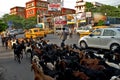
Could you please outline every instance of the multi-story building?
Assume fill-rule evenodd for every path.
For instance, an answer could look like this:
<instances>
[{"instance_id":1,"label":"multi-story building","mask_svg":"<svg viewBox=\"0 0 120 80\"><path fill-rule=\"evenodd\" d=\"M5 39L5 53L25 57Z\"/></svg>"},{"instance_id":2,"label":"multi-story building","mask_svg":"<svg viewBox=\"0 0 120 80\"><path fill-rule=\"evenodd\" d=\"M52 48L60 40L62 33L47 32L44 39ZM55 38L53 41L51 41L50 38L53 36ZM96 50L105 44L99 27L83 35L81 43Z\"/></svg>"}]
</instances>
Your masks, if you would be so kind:
<instances>
[{"instance_id":1,"label":"multi-story building","mask_svg":"<svg viewBox=\"0 0 120 80\"><path fill-rule=\"evenodd\" d=\"M33 17L33 16L37 16L38 18L38 23L42 23L40 22L47 24L45 25L50 27L54 25L53 22L53 17L60 16L68 14L75 14L75 10L73 9L63 8L60 6L61 9L56 11L50 10L49 9L48 5L51 4L47 1L36 0L32 0L26 3L26 18Z\"/></svg>"},{"instance_id":2,"label":"multi-story building","mask_svg":"<svg viewBox=\"0 0 120 80\"><path fill-rule=\"evenodd\" d=\"M82 0L77 0L76 3L76 7L75 5L76 11L76 13L80 13L85 12L85 4L87 3Z\"/></svg>"},{"instance_id":3,"label":"multi-story building","mask_svg":"<svg viewBox=\"0 0 120 80\"><path fill-rule=\"evenodd\" d=\"M25 18L25 7L16 6L12 8L10 8L10 15L18 15L24 18Z\"/></svg>"},{"instance_id":4,"label":"multi-story building","mask_svg":"<svg viewBox=\"0 0 120 80\"><path fill-rule=\"evenodd\" d=\"M76 11L76 13L81 13L85 12L86 7L85 6L86 2L82 0L77 0L76 3L76 7L75 5ZM94 6L94 7L98 6L102 6L103 4L96 2L91 2Z\"/></svg>"},{"instance_id":5,"label":"multi-story building","mask_svg":"<svg viewBox=\"0 0 120 80\"><path fill-rule=\"evenodd\" d=\"M75 5L77 17L78 22L77 20L78 24L79 27L79 23L80 25L84 23L85 25L91 23L92 21L92 14L89 10L88 12L85 11L86 7L85 4L86 6L86 2L82 0L77 0L76 3L76 7ZM98 7L103 5L103 4L96 2L90 2L92 3L94 7Z\"/></svg>"},{"instance_id":6,"label":"multi-story building","mask_svg":"<svg viewBox=\"0 0 120 80\"><path fill-rule=\"evenodd\" d=\"M43 22L48 25L51 26L49 25L54 26L52 25L53 23L53 17L66 15L69 14L75 14L76 12L74 9L64 8L61 6L58 8L61 10L55 11L49 10L49 7L48 7L50 3L48 1L40 0L31 0L27 2L26 2L25 6L26 5L24 9L25 12L22 12L23 15L24 13L25 18L28 18L36 16L37 17L37 21L39 21L36 23L43 23ZM16 14L18 11L13 8L11 8L10 14Z\"/></svg>"},{"instance_id":7,"label":"multi-story building","mask_svg":"<svg viewBox=\"0 0 120 80\"><path fill-rule=\"evenodd\" d=\"M32 17L38 15L42 15L47 14L48 10L48 2L46 1L36 0L32 0L26 3L26 18Z\"/></svg>"}]
</instances>

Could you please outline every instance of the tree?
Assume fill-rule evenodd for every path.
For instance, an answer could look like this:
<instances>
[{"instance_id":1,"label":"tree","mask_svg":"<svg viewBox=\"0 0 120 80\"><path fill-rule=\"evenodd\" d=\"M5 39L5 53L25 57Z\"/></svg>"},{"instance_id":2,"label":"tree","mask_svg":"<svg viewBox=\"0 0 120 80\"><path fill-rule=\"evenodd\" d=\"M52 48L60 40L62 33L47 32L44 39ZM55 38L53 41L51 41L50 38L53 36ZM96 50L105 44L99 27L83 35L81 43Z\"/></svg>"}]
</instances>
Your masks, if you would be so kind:
<instances>
[{"instance_id":1,"label":"tree","mask_svg":"<svg viewBox=\"0 0 120 80\"><path fill-rule=\"evenodd\" d=\"M92 10L94 7L94 5L92 3L88 2L86 2L85 7L86 7L85 11L87 12Z\"/></svg>"},{"instance_id":2,"label":"tree","mask_svg":"<svg viewBox=\"0 0 120 80\"><path fill-rule=\"evenodd\" d=\"M17 15L13 15L5 14L2 19L7 25L9 22L12 22L12 27L15 28L30 28L36 25L37 21L36 23L36 17L35 17L28 18L26 19Z\"/></svg>"},{"instance_id":3,"label":"tree","mask_svg":"<svg viewBox=\"0 0 120 80\"><path fill-rule=\"evenodd\" d=\"M7 25L10 21L12 25L10 25L14 28L19 28L23 27L22 22L23 19L25 19L17 15L13 15L5 14L2 19L3 19L3 20Z\"/></svg>"},{"instance_id":4,"label":"tree","mask_svg":"<svg viewBox=\"0 0 120 80\"><path fill-rule=\"evenodd\" d=\"M85 5L86 9L85 11L87 12L90 11L93 13L101 13L109 17L120 17L120 5L118 5L118 8L114 6L106 5L98 6L94 7L94 5L92 3L88 2L87 1Z\"/></svg>"},{"instance_id":5,"label":"tree","mask_svg":"<svg viewBox=\"0 0 120 80\"><path fill-rule=\"evenodd\" d=\"M24 19L22 22L24 27L22 27L27 29L30 28L35 27L35 26L37 23L36 19L37 21L37 17L29 17L31 18Z\"/></svg>"},{"instance_id":6,"label":"tree","mask_svg":"<svg viewBox=\"0 0 120 80\"><path fill-rule=\"evenodd\" d=\"M4 31L5 29L6 31L7 26L1 19L0 22L0 32Z\"/></svg>"},{"instance_id":7,"label":"tree","mask_svg":"<svg viewBox=\"0 0 120 80\"><path fill-rule=\"evenodd\" d=\"M120 9L120 5L118 5L119 10Z\"/></svg>"},{"instance_id":8,"label":"tree","mask_svg":"<svg viewBox=\"0 0 120 80\"><path fill-rule=\"evenodd\" d=\"M96 11L95 12L101 13L107 16L108 17L120 17L120 9L113 6L107 5L103 5L99 7L96 7Z\"/></svg>"}]
</instances>

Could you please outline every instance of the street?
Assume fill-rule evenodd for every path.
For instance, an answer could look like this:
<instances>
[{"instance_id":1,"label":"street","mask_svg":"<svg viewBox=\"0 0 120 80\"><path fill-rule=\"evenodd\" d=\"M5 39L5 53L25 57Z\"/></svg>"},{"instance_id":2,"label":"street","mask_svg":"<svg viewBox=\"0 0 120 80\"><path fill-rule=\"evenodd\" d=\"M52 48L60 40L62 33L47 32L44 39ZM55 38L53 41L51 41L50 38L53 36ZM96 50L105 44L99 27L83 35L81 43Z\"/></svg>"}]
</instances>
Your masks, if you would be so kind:
<instances>
[{"instance_id":1,"label":"street","mask_svg":"<svg viewBox=\"0 0 120 80\"><path fill-rule=\"evenodd\" d=\"M25 55L23 58L21 64L20 64L14 60L13 55L13 51L8 49L7 51L4 46L3 48L1 45L1 42L0 45L0 69L1 71L1 67L3 72L2 76L0 76L1 77L0 80L34 80L34 75L32 71L31 72L31 68L30 59L25 57ZM61 41L62 41L59 36L58 36L54 34L50 34L44 39L50 40L51 43L56 44L60 46ZM79 38L79 36L75 34L74 34L72 38L68 38L65 42L65 44L69 44L67 45L73 44L77 44L77 42ZM19 37L23 37L23 35L18 35L20 36L16 36Z\"/></svg>"}]
</instances>

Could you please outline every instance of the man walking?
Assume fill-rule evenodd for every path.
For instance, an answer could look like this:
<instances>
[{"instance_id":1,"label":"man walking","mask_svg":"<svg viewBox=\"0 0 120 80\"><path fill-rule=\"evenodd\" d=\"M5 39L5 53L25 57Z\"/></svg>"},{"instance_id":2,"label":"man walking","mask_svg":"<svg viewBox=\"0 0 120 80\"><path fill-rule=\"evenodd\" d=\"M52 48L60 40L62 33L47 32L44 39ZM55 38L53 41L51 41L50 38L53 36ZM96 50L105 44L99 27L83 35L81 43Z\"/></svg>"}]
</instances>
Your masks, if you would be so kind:
<instances>
[{"instance_id":1,"label":"man walking","mask_svg":"<svg viewBox=\"0 0 120 80\"><path fill-rule=\"evenodd\" d=\"M69 31L67 31L64 27L61 35L60 38L62 38L62 40L61 47L62 47L66 44L64 43L67 38L68 34L69 36Z\"/></svg>"}]
</instances>

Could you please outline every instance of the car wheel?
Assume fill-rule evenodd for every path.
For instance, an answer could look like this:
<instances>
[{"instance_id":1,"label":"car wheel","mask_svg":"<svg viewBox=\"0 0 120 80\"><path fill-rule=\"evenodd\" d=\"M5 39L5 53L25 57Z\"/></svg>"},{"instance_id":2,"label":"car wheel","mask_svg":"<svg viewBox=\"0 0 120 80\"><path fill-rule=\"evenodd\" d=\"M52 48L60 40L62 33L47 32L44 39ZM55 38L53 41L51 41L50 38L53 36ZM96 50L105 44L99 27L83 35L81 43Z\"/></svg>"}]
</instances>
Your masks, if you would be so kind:
<instances>
[{"instance_id":1,"label":"car wheel","mask_svg":"<svg viewBox=\"0 0 120 80\"><path fill-rule=\"evenodd\" d=\"M80 47L83 49L86 49L88 47L85 41L81 41L80 43Z\"/></svg>"},{"instance_id":2,"label":"car wheel","mask_svg":"<svg viewBox=\"0 0 120 80\"><path fill-rule=\"evenodd\" d=\"M113 51L119 47L120 45L118 44L113 44L110 46L110 50Z\"/></svg>"}]
</instances>

